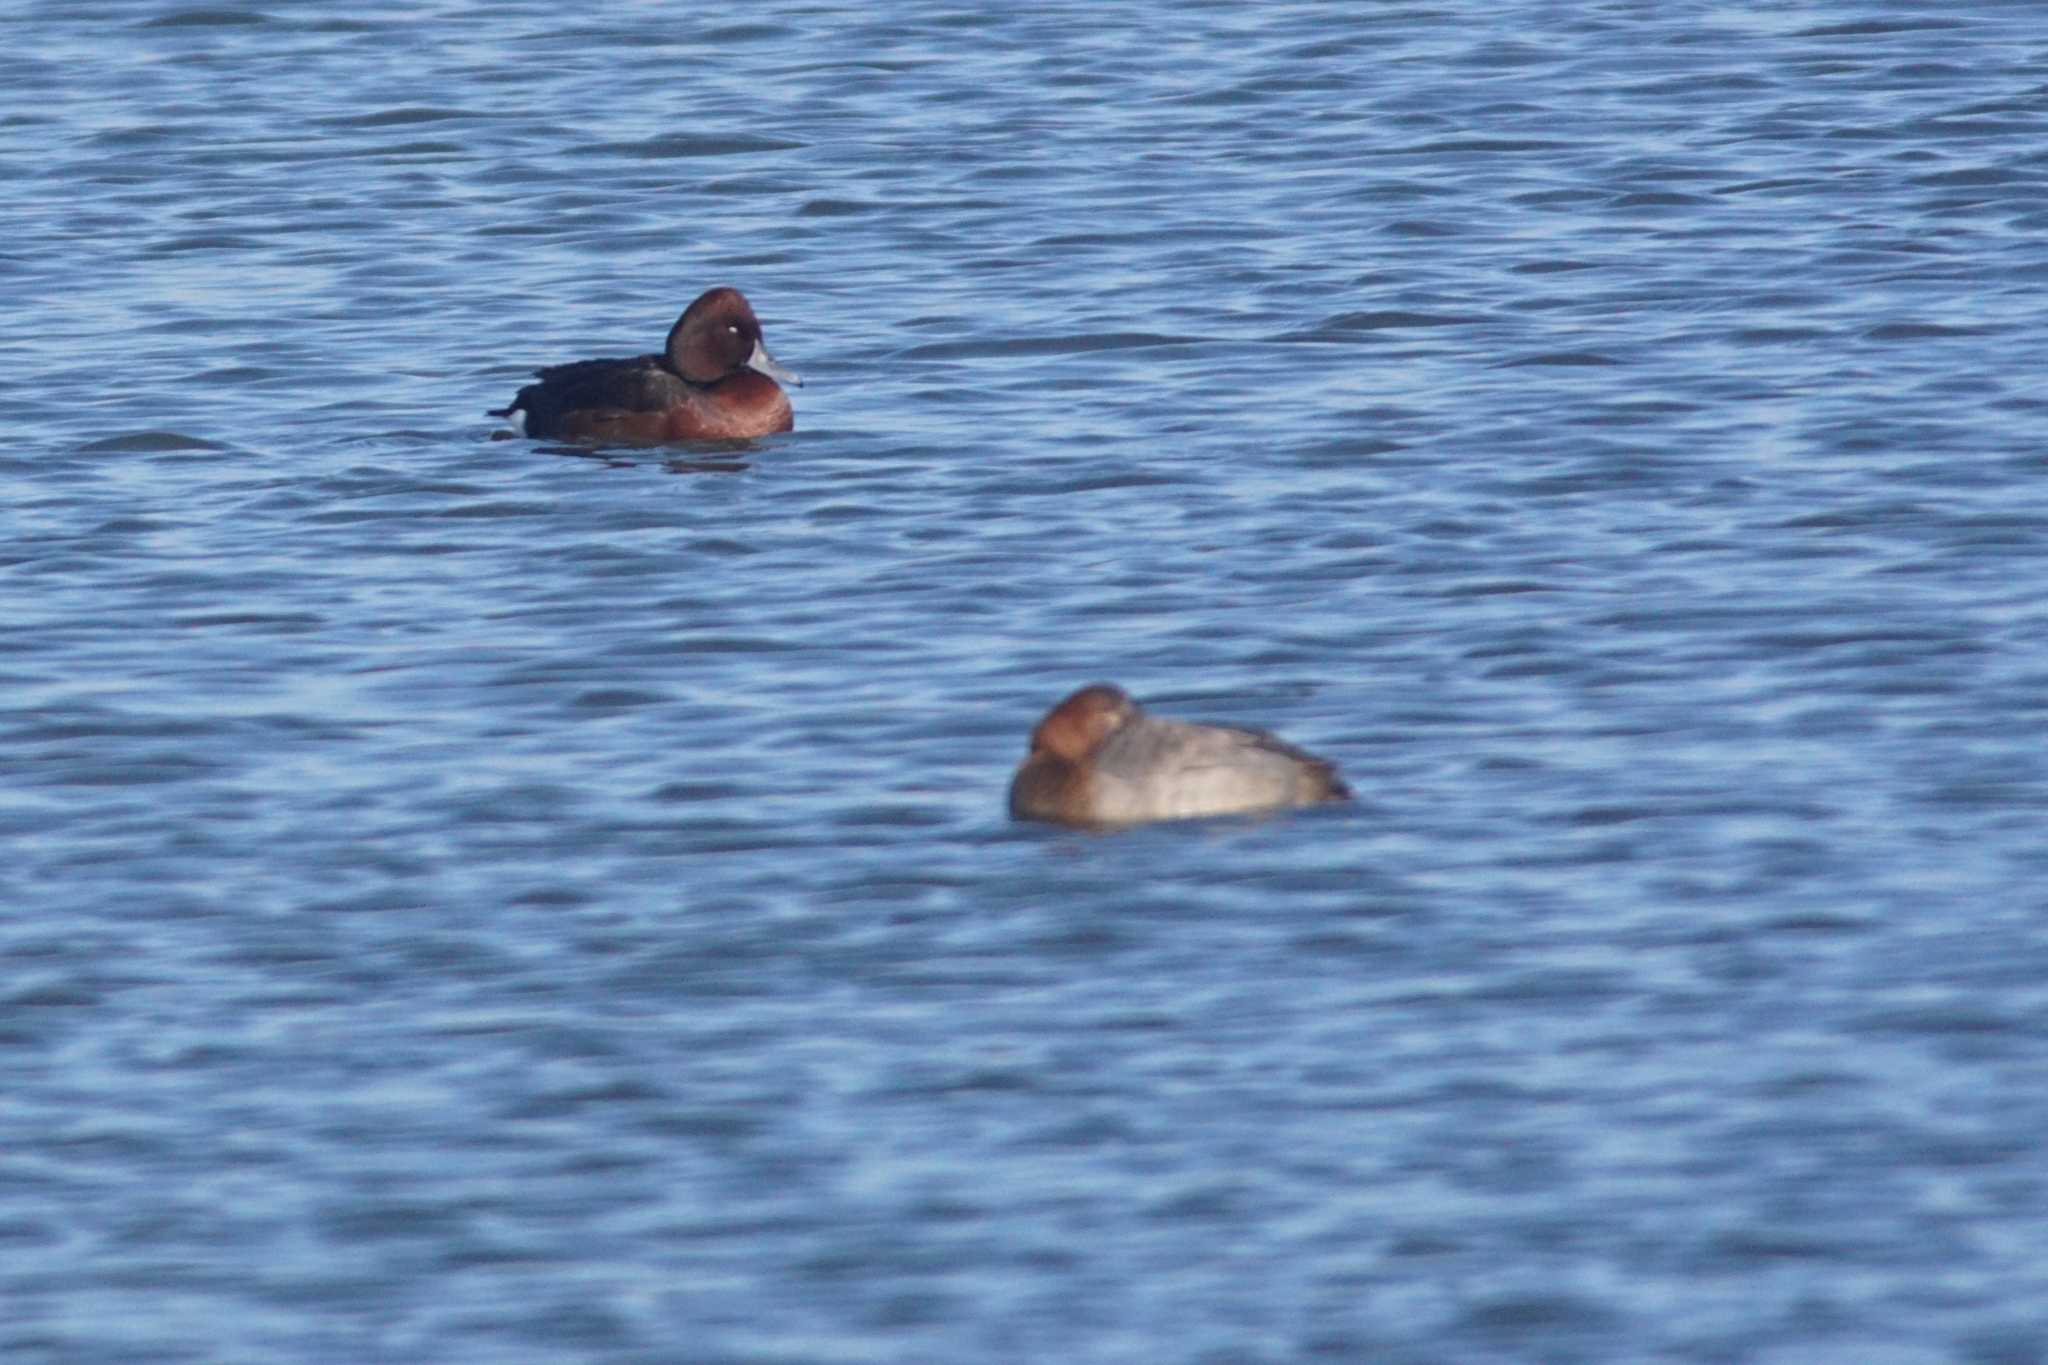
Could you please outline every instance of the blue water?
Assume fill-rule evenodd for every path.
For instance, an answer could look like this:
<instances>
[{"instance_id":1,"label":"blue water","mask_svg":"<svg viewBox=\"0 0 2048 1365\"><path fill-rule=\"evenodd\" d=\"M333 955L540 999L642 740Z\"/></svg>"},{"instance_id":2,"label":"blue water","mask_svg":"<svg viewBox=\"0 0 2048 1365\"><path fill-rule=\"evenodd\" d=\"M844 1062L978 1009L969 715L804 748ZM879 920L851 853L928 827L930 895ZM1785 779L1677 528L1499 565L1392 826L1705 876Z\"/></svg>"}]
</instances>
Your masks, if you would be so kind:
<instances>
[{"instance_id":1,"label":"blue water","mask_svg":"<svg viewBox=\"0 0 2048 1365\"><path fill-rule=\"evenodd\" d=\"M454 0L437 6L34 4L0 25L0 1339L7 1362L1923 1361L2048 1358L2048 226L2048 31L2028 4L1190 4L570 9ZM1002 792L1043 709L1089 680L1116 680L1162 715L1264 726L1337 762L1362 798L1354 807L1091 836L1010 824ZM803 374L795 433L743 446L578 453L515 437L490 417L538 364L651 350L699 289L743 287L780 358Z\"/></svg>"}]
</instances>

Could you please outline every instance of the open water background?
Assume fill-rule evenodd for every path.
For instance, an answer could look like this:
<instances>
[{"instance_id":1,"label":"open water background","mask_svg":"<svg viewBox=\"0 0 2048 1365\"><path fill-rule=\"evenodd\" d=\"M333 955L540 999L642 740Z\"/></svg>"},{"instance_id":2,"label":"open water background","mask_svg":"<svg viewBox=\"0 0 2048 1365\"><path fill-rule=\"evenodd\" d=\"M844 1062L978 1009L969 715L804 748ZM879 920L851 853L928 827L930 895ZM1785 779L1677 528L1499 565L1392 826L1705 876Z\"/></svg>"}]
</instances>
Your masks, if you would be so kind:
<instances>
[{"instance_id":1,"label":"open water background","mask_svg":"<svg viewBox=\"0 0 2048 1365\"><path fill-rule=\"evenodd\" d=\"M2036 1361L2048 1355L2048 345L2048 31L2035 4L750 4L739 8L66 3L0 13L0 1356L9 1361ZM1166 715L1264 725L1337 761L1365 798L1352 809L1091 836L1010 825L1002 790L1043 708L1091 679L1117 680ZM720 281L745 288L802 388L796 434L741 447L579 454L503 438L488 418L536 364L653 349L688 298Z\"/></svg>"}]
</instances>

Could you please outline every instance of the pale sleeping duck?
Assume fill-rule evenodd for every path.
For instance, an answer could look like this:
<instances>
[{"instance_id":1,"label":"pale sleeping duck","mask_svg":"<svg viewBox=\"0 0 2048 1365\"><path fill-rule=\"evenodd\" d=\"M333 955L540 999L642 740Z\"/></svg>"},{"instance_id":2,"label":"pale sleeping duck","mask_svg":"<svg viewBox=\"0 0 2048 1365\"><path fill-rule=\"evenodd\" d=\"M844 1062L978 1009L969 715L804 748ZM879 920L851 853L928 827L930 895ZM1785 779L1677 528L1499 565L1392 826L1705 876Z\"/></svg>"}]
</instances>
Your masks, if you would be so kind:
<instances>
[{"instance_id":1,"label":"pale sleeping duck","mask_svg":"<svg viewBox=\"0 0 2048 1365\"><path fill-rule=\"evenodd\" d=\"M1350 799L1351 794L1332 764L1262 731L1156 719L1146 714L1120 687L1100 682L1081 689L1053 708L1033 731L1029 752L1009 788L1009 808L1014 818L1087 826L1113 826L1299 807Z\"/></svg>"}]
</instances>

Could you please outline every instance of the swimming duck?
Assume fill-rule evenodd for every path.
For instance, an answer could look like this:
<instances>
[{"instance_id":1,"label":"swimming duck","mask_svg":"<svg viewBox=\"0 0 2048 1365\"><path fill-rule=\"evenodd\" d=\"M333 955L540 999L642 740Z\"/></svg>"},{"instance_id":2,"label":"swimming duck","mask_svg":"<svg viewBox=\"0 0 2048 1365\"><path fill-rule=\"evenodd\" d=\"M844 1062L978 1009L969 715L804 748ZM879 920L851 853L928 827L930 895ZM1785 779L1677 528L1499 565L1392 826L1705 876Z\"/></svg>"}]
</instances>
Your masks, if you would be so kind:
<instances>
[{"instance_id":1,"label":"swimming duck","mask_svg":"<svg viewBox=\"0 0 2048 1365\"><path fill-rule=\"evenodd\" d=\"M793 412L779 380L798 386L802 381L775 361L764 345L760 323L742 292L730 287L716 287L697 297L671 329L663 352L634 357L577 361L537 370L538 381L521 388L509 406L490 415L506 417L523 410L526 435L573 440L644 442L748 438L793 430Z\"/></svg>"}]
</instances>

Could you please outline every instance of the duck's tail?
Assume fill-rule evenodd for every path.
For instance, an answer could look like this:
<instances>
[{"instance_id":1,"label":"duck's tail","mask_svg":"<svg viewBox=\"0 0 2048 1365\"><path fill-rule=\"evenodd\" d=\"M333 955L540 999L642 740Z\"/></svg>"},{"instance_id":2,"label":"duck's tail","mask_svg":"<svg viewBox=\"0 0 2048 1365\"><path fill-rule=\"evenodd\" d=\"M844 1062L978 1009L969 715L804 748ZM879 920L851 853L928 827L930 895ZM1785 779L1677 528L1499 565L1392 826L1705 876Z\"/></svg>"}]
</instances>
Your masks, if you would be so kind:
<instances>
[{"instance_id":1,"label":"duck's tail","mask_svg":"<svg viewBox=\"0 0 2048 1365\"><path fill-rule=\"evenodd\" d=\"M514 413L529 409L528 404L529 396L534 386L527 386L519 390L511 403L502 409L487 410L487 415L503 418L510 418Z\"/></svg>"}]
</instances>

